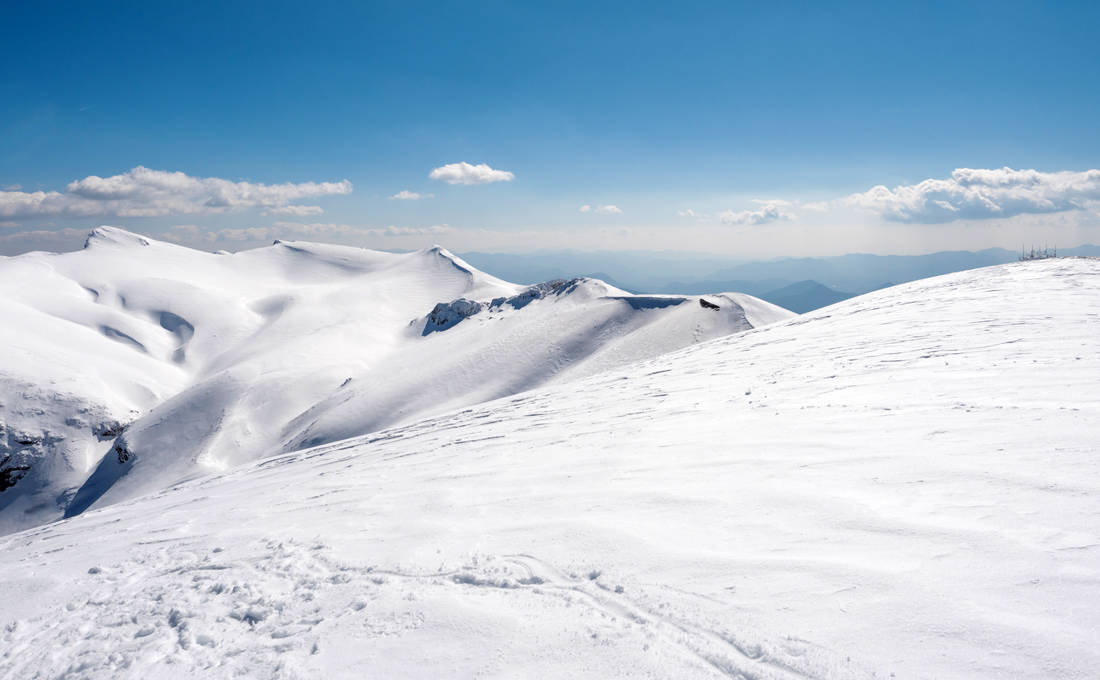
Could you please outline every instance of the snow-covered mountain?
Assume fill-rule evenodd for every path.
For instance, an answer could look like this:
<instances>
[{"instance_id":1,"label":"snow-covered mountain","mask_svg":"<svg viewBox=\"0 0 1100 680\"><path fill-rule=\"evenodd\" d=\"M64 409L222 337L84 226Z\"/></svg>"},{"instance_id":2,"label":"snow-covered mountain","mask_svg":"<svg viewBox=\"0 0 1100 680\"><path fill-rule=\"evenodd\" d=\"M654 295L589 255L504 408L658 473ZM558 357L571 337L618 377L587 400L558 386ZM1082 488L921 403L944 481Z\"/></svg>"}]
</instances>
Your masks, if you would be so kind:
<instances>
[{"instance_id":1,"label":"snow-covered mountain","mask_svg":"<svg viewBox=\"0 0 1100 680\"><path fill-rule=\"evenodd\" d=\"M1012 264L939 277L860 296L820 311L585 378L454 411L372 434L259 461L0 539L0 674L4 677L359 677L1093 678L1099 665L1100 471L1100 260L1065 259ZM492 325L491 307L468 319Z\"/></svg>"},{"instance_id":2,"label":"snow-covered mountain","mask_svg":"<svg viewBox=\"0 0 1100 680\"><path fill-rule=\"evenodd\" d=\"M311 243L284 243L245 252L212 254L157 241L115 228L97 228L82 251L62 254L34 253L0 260L0 496L0 532L7 532L157 490L194 475L223 470L257 458L339 440L548 384L578 378L793 315L747 295L681 296L633 296L591 278L521 287L486 275L441 248L398 254Z\"/></svg>"}]
</instances>

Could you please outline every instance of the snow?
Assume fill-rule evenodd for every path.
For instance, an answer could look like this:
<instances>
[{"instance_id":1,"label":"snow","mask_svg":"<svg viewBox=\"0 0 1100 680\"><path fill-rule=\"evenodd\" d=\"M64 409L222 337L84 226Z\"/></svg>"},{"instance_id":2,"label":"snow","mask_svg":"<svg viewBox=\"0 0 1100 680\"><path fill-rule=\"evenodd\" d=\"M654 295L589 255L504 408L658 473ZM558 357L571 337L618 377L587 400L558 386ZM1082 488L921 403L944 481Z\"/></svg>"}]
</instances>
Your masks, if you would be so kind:
<instances>
[{"instance_id":1,"label":"snow","mask_svg":"<svg viewBox=\"0 0 1100 680\"><path fill-rule=\"evenodd\" d=\"M694 298L665 296L662 308L591 278L576 280L548 295L549 284L525 288L486 275L440 247L400 255L332 245L288 242L235 254L211 254L160 242L115 228L94 229L83 251L63 254L37 253L0 260L0 313L6 321L0 329L0 469L13 486L0 491L0 532L9 532L164 488L179 481L278 453L338 440L548 384L582 377L692 344L792 316L790 312L743 295L714 296L722 309L706 310ZM463 308L487 310L475 317L456 316L446 327L431 323L432 311Z\"/></svg>"},{"instance_id":2,"label":"snow","mask_svg":"<svg viewBox=\"0 0 1100 680\"><path fill-rule=\"evenodd\" d=\"M0 539L0 670L2 677L396 677L1092 678L1099 663L1100 471L1096 454L1100 431L1100 261L1061 259L1012 264L934 278L864 295L806 315L568 381L420 419L369 434L251 462ZM515 322L483 312L425 337L426 343L464 329Z\"/></svg>"}]
</instances>

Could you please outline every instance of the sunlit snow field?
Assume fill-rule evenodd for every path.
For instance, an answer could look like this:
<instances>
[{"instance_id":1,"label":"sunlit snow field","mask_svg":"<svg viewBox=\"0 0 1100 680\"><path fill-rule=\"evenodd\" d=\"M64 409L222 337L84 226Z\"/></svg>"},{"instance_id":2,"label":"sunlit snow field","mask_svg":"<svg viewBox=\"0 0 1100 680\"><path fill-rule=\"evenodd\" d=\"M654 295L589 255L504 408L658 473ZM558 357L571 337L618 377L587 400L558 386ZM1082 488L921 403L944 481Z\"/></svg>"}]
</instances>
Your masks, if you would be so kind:
<instances>
[{"instance_id":1,"label":"sunlit snow field","mask_svg":"<svg viewBox=\"0 0 1100 680\"><path fill-rule=\"evenodd\" d=\"M869 294L815 312L593 375L322 446L254 462L0 539L0 673L3 677L400 677L1092 678L1100 664L1100 461L1100 260L1064 259L1013 264L938 277Z\"/></svg>"}]
</instances>

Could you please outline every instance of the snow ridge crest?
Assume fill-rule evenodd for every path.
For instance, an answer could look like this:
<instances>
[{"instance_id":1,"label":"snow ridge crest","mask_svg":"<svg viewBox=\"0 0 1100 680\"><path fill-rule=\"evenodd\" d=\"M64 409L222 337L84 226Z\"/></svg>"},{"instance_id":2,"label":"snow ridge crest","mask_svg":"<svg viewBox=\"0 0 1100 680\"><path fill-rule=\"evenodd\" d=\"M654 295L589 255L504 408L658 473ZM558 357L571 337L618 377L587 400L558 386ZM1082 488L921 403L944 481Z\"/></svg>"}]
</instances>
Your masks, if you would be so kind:
<instances>
[{"instance_id":1,"label":"snow ridge crest","mask_svg":"<svg viewBox=\"0 0 1100 680\"><path fill-rule=\"evenodd\" d=\"M103 225L92 229L86 239L83 248L88 249L95 245L103 244L107 245L144 247L152 245L150 239L138 234L116 227Z\"/></svg>"}]
</instances>

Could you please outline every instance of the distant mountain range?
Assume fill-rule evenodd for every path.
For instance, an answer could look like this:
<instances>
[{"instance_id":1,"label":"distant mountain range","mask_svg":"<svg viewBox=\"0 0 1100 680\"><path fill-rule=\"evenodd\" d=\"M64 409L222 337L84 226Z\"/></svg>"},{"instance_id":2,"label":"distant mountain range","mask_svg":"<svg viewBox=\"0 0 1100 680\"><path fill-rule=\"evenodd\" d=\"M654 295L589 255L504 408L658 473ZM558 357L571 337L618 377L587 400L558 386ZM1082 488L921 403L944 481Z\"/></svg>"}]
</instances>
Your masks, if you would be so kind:
<instances>
[{"instance_id":1,"label":"distant mountain range","mask_svg":"<svg viewBox=\"0 0 1100 680\"><path fill-rule=\"evenodd\" d=\"M813 280L804 280L761 295L762 299L797 313L803 313L839 302L855 296L854 294L833 290Z\"/></svg>"},{"instance_id":2,"label":"distant mountain range","mask_svg":"<svg viewBox=\"0 0 1100 680\"><path fill-rule=\"evenodd\" d=\"M605 252L585 253L564 251L516 255L512 254L462 253L462 257L479 269L508 280L530 282L555 278L589 275L634 293L704 294L729 291L743 292L801 313L880 288L943 274L1017 261L1019 252L1000 248L992 248L979 251L946 251L922 255L889 255L857 254L812 258L781 258L764 261L741 261L731 258L724 259L689 253L629 252ZM1100 256L1100 246L1084 245L1058 251L1062 255Z\"/></svg>"},{"instance_id":3,"label":"distant mountain range","mask_svg":"<svg viewBox=\"0 0 1100 680\"><path fill-rule=\"evenodd\" d=\"M854 297L855 293L834 290L814 280L805 280L784 285L782 280L769 279L762 281L705 281L698 283L675 283L665 286L667 292L672 290L679 291L683 294L703 295L716 291L734 291L749 294L794 312L803 313ZM606 273L599 272L589 275L593 278L600 279L625 290L630 290L630 286L625 286Z\"/></svg>"}]
</instances>

